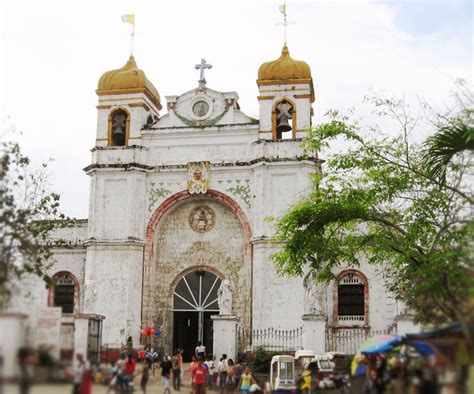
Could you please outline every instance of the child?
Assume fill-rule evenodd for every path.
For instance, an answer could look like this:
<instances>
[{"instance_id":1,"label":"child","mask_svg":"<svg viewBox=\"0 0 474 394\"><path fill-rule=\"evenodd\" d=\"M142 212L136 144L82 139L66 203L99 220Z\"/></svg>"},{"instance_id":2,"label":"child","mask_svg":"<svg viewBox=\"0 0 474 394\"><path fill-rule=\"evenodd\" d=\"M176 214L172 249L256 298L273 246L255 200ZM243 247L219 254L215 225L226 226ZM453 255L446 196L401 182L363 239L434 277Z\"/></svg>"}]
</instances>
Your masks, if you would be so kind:
<instances>
[{"instance_id":1,"label":"child","mask_svg":"<svg viewBox=\"0 0 474 394\"><path fill-rule=\"evenodd\" d=\"M250 368L246 367L243 374L242 375L239 383L238 388L243 394L245 394L249 393L250 389L253 384L255 384L255 381L250 372Z\"/></svg>"},{"instance_id":2,"label":"child","mask_svg":"<svg viewBox=\"0 0 474 394\"><path fill-rule=\"evenodd\" d=\"M208 356L207 359L204 364L208 371L207 380L207 384L208 388L211 388L212 386L212 380L215 368L213 360L211 356Z\"/></svg>"}]
</instances>

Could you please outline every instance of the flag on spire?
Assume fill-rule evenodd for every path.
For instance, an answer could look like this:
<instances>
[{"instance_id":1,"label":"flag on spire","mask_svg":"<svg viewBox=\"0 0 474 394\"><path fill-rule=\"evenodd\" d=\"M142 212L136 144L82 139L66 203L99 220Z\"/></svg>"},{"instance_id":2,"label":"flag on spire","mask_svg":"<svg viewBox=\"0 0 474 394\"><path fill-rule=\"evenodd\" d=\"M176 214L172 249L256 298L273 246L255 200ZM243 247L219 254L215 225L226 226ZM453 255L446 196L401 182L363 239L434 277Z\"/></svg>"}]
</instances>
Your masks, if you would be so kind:
<instances>
[{"instance_id":1,"label":"flag on spire","mask_svg":"<svg viewBox=\"0 0 474 394\"><path fill-rule=\"evenodd\" d=\"M127 15L122 15L121 18L124 23L127 23L134 24L134 14L125 14Z\"/></svg>"},{"instance_id":2,"label":"flag on spire","mask_svg":"<svg viewBox=\"0 0 474 394\"><path fill-rule=\"evenodd\" d=\"M284 15L286 16L286 1L285 3L280 5L279 7L279 11Z\"/></svg>"}]
</instances>

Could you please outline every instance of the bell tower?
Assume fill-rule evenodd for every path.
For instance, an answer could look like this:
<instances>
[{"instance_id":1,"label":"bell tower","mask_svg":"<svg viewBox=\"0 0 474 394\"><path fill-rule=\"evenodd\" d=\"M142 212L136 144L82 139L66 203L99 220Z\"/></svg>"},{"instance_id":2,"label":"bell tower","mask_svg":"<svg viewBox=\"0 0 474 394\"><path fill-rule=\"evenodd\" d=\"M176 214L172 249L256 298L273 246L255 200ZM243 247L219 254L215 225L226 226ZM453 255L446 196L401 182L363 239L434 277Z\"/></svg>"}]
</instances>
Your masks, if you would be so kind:
<instances>
[{"instance_id":1,"label":"bell tower","mask_svg":"<svg viewBox=\"0 0 474 394\"><path fill-rule=\"evenodd\" d=\"M96 143L92 151L92 163L84 169L90 177L90 192L88 236L84 244L86 248L86 260L84 270L84 311L106 315L103 327L103 341L113 348L119 348L126 337L131 336L137 344L139 337L141 318L143 255L145 235L145 215L147 170L146 156L149 146L142 138L144 131L149 129L158 121L161 108L159 93L137 65L132 55L122 68L105 72L99 79L97 93L99 97Z\"/></svg>"},{"instance_id":2,"label":"bell tower","mask_svg":"<svg viewBox=\"0 0 474 394\"><path fill-rule=\"evenodd\" d=\"M292 59L290 55L288 47L284 44L280 58L264 63L259 67L257 83L259 89L260 117L260 134L271 136L272 140L294 139L303 137L311 126L311 118L313 114L312 105L314 101L314 90L310 66L305 62Z\"/></svg>"},{"instance_id":3,"label":"bell tower","mask_svg":"<svg viewBox=\"0 0 474 394\"><path fill-rule=\"evenodd\" d=\"M142 70L138 69L134 57L130 56L125 66L119 69L105 72L101 77L98 83L97 93L99 97L96 147L109 147L141 145L141 130L150 126L159 119L159 112L162 108L158 91L147 78Z\"/></svg>"}]
</instances>

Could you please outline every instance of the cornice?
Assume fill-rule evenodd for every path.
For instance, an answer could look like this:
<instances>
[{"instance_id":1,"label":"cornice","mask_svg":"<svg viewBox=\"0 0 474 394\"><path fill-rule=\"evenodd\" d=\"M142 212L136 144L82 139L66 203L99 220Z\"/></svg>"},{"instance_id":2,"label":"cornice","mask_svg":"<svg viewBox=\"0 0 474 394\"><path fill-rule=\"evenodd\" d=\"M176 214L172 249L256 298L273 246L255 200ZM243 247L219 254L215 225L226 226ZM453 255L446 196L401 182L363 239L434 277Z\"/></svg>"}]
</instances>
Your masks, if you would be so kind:
<instances>
[{"instance_id":1,"label":"cornice","mask_svg":"<svg viewBox=\"0 0 474 394\"><path fill-rule=\"evenodd\" d=\"M262 157L247 161L224 162L210 163L213 169L229 167L257 167L261 165L270 165L276 163L287 163L292 162L298 164L302 164L314 166L323 163L324 161L314 157L305 157L297 156L292 158L266 157ZM164 170L182 169L187 170L187 163L185 164L164 165L152 166L151 166L133 162L129 163L125 163L103 164L97 163L89 165L82 170L89 174L98 170L108 170L115 171L119 170L124 171L131 171L146 172L150 173L155 172L160 172Z\"/></svg>"}]
</instances>

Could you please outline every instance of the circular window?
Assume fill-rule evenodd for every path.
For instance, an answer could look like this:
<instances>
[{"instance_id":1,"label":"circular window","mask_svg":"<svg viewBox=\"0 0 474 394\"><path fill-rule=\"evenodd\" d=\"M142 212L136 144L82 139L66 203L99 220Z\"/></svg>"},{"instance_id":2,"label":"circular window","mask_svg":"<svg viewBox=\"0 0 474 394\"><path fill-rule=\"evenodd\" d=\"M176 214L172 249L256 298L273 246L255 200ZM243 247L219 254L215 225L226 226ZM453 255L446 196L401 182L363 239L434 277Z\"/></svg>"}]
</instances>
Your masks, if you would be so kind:
<instances>
[{"instance_id":1,"label":"circular window","mask_svg":"<svg viewBox=\"0 0 474 394\"><path fill-rule=\"evenodd\" d=\"M203 101L199 101L194 104L192 109L194 114L198 117L202 117L206 115L208 113L209 109L209 105L207 102Z\"/></svg>"}]
</instances>

